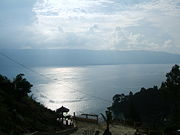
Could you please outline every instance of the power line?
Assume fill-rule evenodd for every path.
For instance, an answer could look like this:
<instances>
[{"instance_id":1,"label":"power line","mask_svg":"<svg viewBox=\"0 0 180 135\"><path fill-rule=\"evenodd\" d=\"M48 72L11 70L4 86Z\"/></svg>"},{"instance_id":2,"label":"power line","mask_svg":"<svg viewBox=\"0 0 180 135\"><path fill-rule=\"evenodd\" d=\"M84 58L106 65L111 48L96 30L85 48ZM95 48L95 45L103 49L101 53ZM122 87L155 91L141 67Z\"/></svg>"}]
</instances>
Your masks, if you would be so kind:
<instances>
[{"instance_id":1,"label":"power line","mask_svg":"<svg viewBox=\"0 0 180 135\"><path fill-rule=\"evenodd\" d=\"M0 51L0 55L8 59L18 65L26 69L27 70L28 70L32 72L41 76L42 77L46 77L44 78L52 79L48 77L34 70L33 70L30 68L21 63L10 57L1 52Z\"/></svg>"},{"instance_id":2,"label":"power line","mask_svg":"<svg viewBox=\"0 0 180 135\"><path fill-rule=\"evenodd\" d=\"M8 59L14 63L26 69L27 70L28 70L36 74L37 75L42 76L40 77L46 78L50 80L57 81L56 79L53 79L49 77L34 70L21 63L14 59L8 56L1 52L0 51L0 55ZM73 90L83 94L94 98L105 102L112 103L112 101L105 99L101 97L86 93L86 92L81 91L77 89L75 89L73 88L58 82L57 84L61 84L60 85Z\"/></svg>"}]
</instances>

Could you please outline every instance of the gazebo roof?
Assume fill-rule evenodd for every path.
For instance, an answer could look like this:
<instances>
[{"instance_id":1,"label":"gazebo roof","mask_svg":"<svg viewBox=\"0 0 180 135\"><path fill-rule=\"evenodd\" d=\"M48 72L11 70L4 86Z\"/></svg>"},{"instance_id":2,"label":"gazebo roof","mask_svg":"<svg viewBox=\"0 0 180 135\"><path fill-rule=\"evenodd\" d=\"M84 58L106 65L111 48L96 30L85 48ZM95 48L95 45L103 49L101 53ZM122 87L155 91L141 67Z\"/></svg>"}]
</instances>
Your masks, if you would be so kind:
<instances>
[{"instance_id":1,"label":"gazebo roof","mask_svg":"<svg viewBox=\"0 0 180 135\"><path fill-rule=\"evenodd\" d=\"M55 111L59 113L65 112L69 112L69 109L63 106L59 108Z\"/></svg>"}]
</instances>

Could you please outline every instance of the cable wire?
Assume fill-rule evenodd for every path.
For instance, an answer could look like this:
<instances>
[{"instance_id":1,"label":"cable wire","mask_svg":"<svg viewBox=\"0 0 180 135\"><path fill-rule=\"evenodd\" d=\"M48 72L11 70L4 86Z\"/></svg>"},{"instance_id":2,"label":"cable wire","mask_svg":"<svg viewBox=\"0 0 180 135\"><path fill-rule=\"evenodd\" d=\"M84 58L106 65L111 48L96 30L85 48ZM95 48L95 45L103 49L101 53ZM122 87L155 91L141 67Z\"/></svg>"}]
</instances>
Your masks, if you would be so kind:
<instances>
[{"instance_id":1,"label":"cable wire","mask_svg":"<svg viewBox=\"0 0 180 135\"><path fill-rule=\"evenodd\" d=\"M57 81L56 79L53 79L49 77L34 70L21 63L14 59L8 56L1 52L0 51L0 55L8 59L14 63L26 69L27 70L28 70L36 74L37 75L42 76L40 77L46 78L50 80ZM73 90L83 94L94 98L108 103L112 103L112 101L105 99L101 97L86 93L86 92L81 91L77 89L75 89L71 87L58 82L57 84L58 84L65 87Z\"/></svg>"}]
</instances>

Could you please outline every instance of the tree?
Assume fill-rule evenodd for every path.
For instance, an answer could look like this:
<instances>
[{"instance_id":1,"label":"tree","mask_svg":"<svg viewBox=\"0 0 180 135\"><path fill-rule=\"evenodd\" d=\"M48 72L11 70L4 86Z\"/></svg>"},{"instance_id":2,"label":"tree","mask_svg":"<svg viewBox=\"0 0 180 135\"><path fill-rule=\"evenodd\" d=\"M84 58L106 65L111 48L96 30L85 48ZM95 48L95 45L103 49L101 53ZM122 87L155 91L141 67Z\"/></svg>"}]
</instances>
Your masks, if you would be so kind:
<instances>
[{"instance_id":1,"label":"tree","mask_svg":"<svg viewBox=\"0 0 180 135\"><path fill-rule=\"evenodd\" d=\"M154 86L151 88L143 88L138 92L134 93L130 92L129 95L120 94L116 94L113 98L113 102L112 109L113 113L119 114L122 113L124 114L125 118L131 121L139 121L147 123L149 127L153 125L155 123L157 127L165 127L169 125L176 127L180 127L180 68L178 65L174 65L170 71L170 72L166 74L166 79L162 84L160 88L156 87L158 86ZM164 119L166 119L166 122L164 122Z\"/></svg>"},{"instance_id":2,"label":"tree","mask_svg":"<svg viewBox=\"0 0 180 135\"><path fill-rule=\"evenodd\" d=\"M166 74L166 81L162 83L161 87L160 89L167 103L167 101L168 101L170 108L171 112L171 116L170 116L172 120L173 123L178 124L180 125L180 99L179 101L180 97L180 69L179 65L174 65L169 73Z\"/></svg>"},{"instance_id":3,"label":"tree","mask_svg":"<svg viewBox=\"0 0 180 135\"><path fill-rule=\"evenodd\" d=\"M12 88L11 81L5 76L0 75L0 87L2 90L6 90L6 92L9 92L11 89Z\"/></svg>"},{"instance_id":4,"label":"tree","mask_svg":"<svg viewBox=\"0 0 180 135\"><path fill-rule=\"evenodd\" d=\"M127 116L131 123L132 121L132 123L135 122L140 122L140 117L132 101L130 101L128 111Z\"/></svg>"},{"instance_id":5,"label":"tree","mask_svg":"<svg viewBox=\"0 0 180 135\"><path fill-rule=\"evenodd\" d=\"M166 74L166 81L162 83L161 88L160 88L162 92L167 96L165 97L172 101L176 104L178 101L179 103L180 93L180 70L178 65L174 65L169 73Z\"/></svg>"},{"instance_id":6,"label":"tree","mask_svg":"<svg viewBox=\"0 0 180 135\"><path fill-rule=\"evenodd\" d=\"M28 82L24 77L24 74L18 74L14 80L13 82L16 92L17 90L19 94L20 93L21 96L28 96L26 95L32 91L30 90L33 85Z\"/></svg>"},{"instance_id":7,"label":"tree","mask_svg":"<svg viewBox=\"0 0 180 135\"><path fill-rule=\"evenodd\" d=\"M113 103L117 104L116 103L124 102L127 98L128 97L123 94L115 94L117 95L113 96Z\"/></svg>"},{"instance_id":8,"label":"tree","mask_svg":"<svg viewBox=\"0 0 180 135\"><path fill-rule=\"evenodd\" d=\"M124 109L120 107L122 103L123 104L127 99L127 98L128 97L123 94L115 94L117 95L113 96L113 102L112 106L113 110L113 113L115 117L119 117L117 116L121 113L120 112L119 110Z\"/></svg>"}]
</instances>

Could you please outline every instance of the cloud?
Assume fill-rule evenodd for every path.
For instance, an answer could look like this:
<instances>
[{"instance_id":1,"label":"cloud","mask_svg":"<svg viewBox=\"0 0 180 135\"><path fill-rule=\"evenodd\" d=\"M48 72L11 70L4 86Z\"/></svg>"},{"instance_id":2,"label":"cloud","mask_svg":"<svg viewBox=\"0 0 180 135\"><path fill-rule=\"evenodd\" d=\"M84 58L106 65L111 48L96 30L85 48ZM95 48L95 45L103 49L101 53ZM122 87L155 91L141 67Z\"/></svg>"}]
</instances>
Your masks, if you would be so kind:
<instances>
[{"instance_id":1,"label":"cloud","mask_svg":"<svg viewBox=\"0 0 180 135\"><path fill-rule=\"evenodd\" d=\"M104 49L109 50L113 49L120 50L149 50L166 51L175 53L179 53L180 49L179 45L180 41L179 34L180 36L180 0L120 0L70 0L66 1L62 0L36 0L30 11L28 6L28 12L25 8L28 4L24 3L21 7L19 2L14 2L12 8L15 12L18 6L18 13L25 11L28 13L27 16L16 17L13 25L12 22L9 29L5 23L10 21L5 19L0 23L0 29L7 34L0 34L0 48L10 48L11 45L15 48L60 48L97 49L99 50ZM4 9L0 9L3 11L0 15L1 21L6 15L10 15L11 20L13 19L8 10ZM4 6L9 4L0 2ZM25 23L23 20L29 20Z\"/></svg>"},{"instance_id":2,"label":"cloud","mask_svg":"<svg viewBox=\"0 0 180 135\"><path fill-rule=\"evenodd\" d=\"M95 34L93 33L98 32L99 28L98 29L98 25L94 24L94 25L90 27L88 31L90 34Z\"/></svg>"},{"instance_id":3,"label":"cloud","mask_svg":"<svg viewBox=\"0 0 180 135\"><path fill-rule=\"evenodd\" d=\"M165 39L160 42L153 40L153 41L148 39L146 36L140 33L133 33L124 29L117 27L114 32L114 37L115 37L113 41L114 41L113 46L115 50L142 50L143 47L143 50L164 51L171 50L171 52L176 52L175 48L176 49L178 49L174 45L173 41L170 39Z\"/></svg>"}]
</instances>

